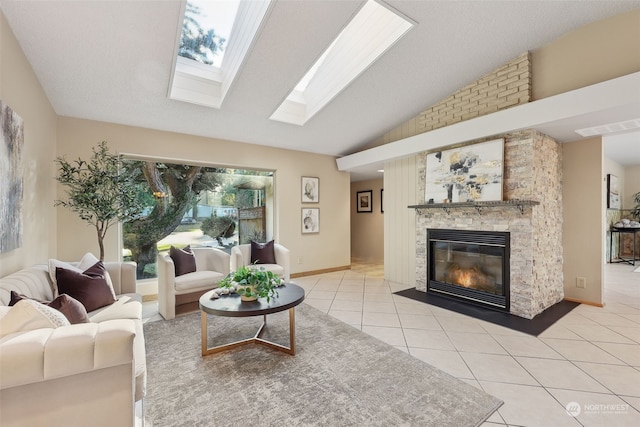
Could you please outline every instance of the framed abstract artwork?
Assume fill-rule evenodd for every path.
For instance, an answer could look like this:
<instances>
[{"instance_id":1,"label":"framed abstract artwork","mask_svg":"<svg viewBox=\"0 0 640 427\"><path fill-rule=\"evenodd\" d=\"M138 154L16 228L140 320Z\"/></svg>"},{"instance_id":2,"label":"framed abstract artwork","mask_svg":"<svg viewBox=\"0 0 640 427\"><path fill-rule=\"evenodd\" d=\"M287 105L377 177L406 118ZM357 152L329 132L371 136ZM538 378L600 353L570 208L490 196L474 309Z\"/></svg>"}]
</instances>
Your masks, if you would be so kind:
<instances>
[{"instance_id":1,"label":"framed abstract artwork","mask_svg":"<svg viewBox=\"0 0 640 427\"><path fill-rule=\"evenodd\" d=\"M319 208L302 208L302 234L306 234L319 233Z\"/></svg>"},{"instance_id":2,"label":"framed abstract artwork","mask_svg":"<svg viewBox=\"0 0 640 427\"><path fill-rule=\"evenodd\" d=\"M620 199L619 181L617 176L611 174L607 174L607 208L614 209L620 209L621 206Z\"/></svg>"},{"instance_id":3,"label":"framed abstract artwork","mask_svg":"<svg viewBox=\"0 0 640 427\"><path fill-rule=\"evenodd\" d=\"M361 191L357 192L356 201L356 207L358 213L365 212L369 213L373 211L372 196L372 190L368 190L366 191Z\"/></svg>"},{"instance_id":4,"label":"framed abstract artwork","mask_svg":"<svg viewBox=\"0 0 640 427\"><path fill-rule=\"evenodd\" d=\"M302 188L302 203L319 203L319 178L315 177L302 177L301 190Z\"/></svg>"},{"instance_id":5,"label":"framed abstract artwork","mask_svg":"<svg viewBox=\"0 0 640 427\"><path fill-rule=\"evenodd\" d=\"M0 199L0 252L6 252L22 247L23 215L23 175L22 154L24 143L24 126L23 119L5 103L0 100Z\"/></svg>"},{"instance_id":6,"label":"framed abstract artwork","mask_svg":"<svg viewBox=\"0 0 640 427\"><path fill-rule=\"evenodd\" d=\"M426 154L426 174L425 203L446 203L488 201L501 201L503 196L503 174L504 140L503 138Z\"/></svg>"}]
</instances>

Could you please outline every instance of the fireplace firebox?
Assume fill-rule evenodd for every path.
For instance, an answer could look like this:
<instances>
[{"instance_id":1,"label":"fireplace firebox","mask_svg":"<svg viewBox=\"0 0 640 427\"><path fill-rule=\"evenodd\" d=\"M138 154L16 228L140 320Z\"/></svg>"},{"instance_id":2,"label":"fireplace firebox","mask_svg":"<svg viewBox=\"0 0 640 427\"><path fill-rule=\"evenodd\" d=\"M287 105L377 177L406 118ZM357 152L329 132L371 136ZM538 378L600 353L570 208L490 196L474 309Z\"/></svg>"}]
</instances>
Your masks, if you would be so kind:
<instances>
[{"instance_id":1,"label":"fireplace firebox","mask_svg":"<svg viewBox=\"0 0 640 427\"><path fill-rule=\"evenodd\" d=\"M450 297L502 311L509 311L510 246L510 236L508 232L477 231L438 229L427 229L427 293Z\"/></svg>"}]
</instances>

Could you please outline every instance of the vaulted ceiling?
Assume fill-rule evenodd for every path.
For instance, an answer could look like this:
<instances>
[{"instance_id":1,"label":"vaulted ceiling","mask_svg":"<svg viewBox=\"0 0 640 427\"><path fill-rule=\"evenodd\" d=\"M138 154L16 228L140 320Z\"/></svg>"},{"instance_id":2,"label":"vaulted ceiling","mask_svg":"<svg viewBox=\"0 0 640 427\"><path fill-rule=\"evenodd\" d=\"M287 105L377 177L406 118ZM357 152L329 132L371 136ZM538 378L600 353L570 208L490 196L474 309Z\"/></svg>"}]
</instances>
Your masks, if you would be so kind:
<instances>
[{"instance_id":1,"label":"vaulted ceiling","mask_svg":"<svg viewBox=\"0 0 640 427\"><path fill-rule=\"evenodd\" d=\"M389 0L385 3L417 23L412 30L304 126L290 125L268 119L309 68L363 4L364 0L275 0L220 110L168 99L168 92L181 23L181 2L172 0L84 1L30 1L2 0L1 8L57 114L61 115L338 156L353 153L422 110L520 54L540 47L583 25L640 7L640 1L421 1Z\"/></svg>"}]
</instances>

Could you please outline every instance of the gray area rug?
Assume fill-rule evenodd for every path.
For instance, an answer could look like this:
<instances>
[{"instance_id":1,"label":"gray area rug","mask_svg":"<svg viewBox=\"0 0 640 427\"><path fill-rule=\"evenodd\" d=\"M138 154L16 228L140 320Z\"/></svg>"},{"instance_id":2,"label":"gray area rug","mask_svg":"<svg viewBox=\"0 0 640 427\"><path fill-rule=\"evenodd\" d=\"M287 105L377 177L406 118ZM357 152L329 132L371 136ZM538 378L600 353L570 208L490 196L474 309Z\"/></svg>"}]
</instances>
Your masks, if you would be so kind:
<instances>
[{"instance_id":1,"label":"gray area rug","mask_svg":"<svg viewBox=\"0 0 640 427\"><path fill-rule=\"evenodd\" d=\"M144 325L148 372L147 395L144 400L145 423L146 427L184 426L479 426L502 404L500 400L350 326L303 303L296 308L296 356L291 356L260 345L252 344L202 358L200 352L200 313L187 314L170 321L151 322ZM209 347L253 336L262 318L226 318L209 316ZM288 346L288 311L268 316L264 337Z\"/></svg>"}]
</instances>

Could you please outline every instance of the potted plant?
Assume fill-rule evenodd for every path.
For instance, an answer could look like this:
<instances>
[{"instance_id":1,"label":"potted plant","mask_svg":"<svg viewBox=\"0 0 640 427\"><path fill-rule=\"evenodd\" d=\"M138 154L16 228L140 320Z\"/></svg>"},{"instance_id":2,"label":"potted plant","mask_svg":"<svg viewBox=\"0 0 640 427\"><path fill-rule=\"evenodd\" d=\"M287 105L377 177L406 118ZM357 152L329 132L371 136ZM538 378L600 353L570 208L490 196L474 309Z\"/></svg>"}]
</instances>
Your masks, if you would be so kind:
<instances>
[{"instance_id":1,"label":"potted plant","mask_svg":"<svg viewBox=\"0 0 640 427\"><path fill-rule=\"evenodd\" d=\"M276 288L282 285L284 282L278 275L254 264L250 266L242 266L236 271L229 274L220 282L219 287L228 289L233 292L234 291L238 293L243 301L253 301L260 297L265 299L269 302L271 298L278 295Z\"/></svg>"},{"instance_id":2,"label":"potted plant","mask_svg":"<svg viewBox=\"0 0 640 427\"><path fill-rule=\"evenodd\" d=\"M72 161L68 161L63 157L59 157L54 161L59 165L57 181L66 186L67 200L55 200L55 206L63 206L78 214L80 218L94 226L96 230L101 261L104 261L104 238L108 229L119 221L125 222L137 218L144 208L144 204L138 196L139 188L132 175L121 168L120 156L109 152L107 143L104 141L92 149L93 153L89 161L79 159Z\"/></svg>"}]
</instances>

